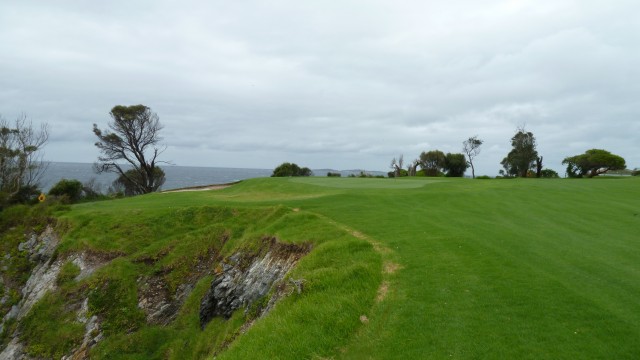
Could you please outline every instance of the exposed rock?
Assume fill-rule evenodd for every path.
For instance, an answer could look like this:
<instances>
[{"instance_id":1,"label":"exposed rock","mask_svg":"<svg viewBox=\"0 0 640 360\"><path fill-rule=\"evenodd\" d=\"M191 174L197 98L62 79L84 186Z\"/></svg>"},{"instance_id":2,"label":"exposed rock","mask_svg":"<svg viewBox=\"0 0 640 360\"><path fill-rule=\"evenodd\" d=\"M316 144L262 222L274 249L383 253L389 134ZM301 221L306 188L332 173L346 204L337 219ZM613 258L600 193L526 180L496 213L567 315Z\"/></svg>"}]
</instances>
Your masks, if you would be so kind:
<instances>
[{"instance_id":1,"label":"exposed rock","mask_svg":"<svg viewBox=\"0 0 640 360\"><path fill-rule=\"evenodd\" d=\"M17 338L13 338L11 342L7 346L0 354L0 359L5 360L25 360L30 359L24 353L23 346L18 340Z\"/></svg>"},{"instance_id":2,"label":"exposed rock","mask_svg":"<svg viewBox=\"0 0 640 360\"><path fill-rule=\"evenodd\" d=\"M58 244L59 240L51 226L47 226L44 232L40 235L32 234L27 241L21 243L17 246L19 251L28 251L30 255L29 259L33 262L45 263L51 258Z\"/></svg>"},{"instance_id":3,"label":"exposed rock","mask_svg":"<svg viewBox=\"0 0 640 360\"><path fill-rule=\"evenodd\" d=\"M164 268L159 272L151 276L146 276L138 278L138 307L145 312L147 322L151 324L162 325L166 325L172 322L176 317L180 308L192 291L196 282L205 275L211 273L211 269L216 260L216 255L210 250L198 257L189 274L183 279L184 283L180 285L172 292L169 287L164 276L173 270L170 268ZM144 258L140 260L148 264L150 259ZM226 234L222 239L225 241L229 238Z\"/></svg>"},{"instance_id":4,"label":"exposed rock","mask_svg":"<svg viewBox=\"0 0 640 360\"><path fill-rule=\"evenodd\" d=\"M18 320L25 316L37 301L41 299L47 291L55 290L56 286L56 280L64 261L60 260L49 263L41 263L36 266L24 287L22 291L23 298L19 304L19 311L17 317Z\"/></svg>"},{"instance_id":5,"label":"exposed rock","mask_svg":"<svg viewBox=\"0 0 640 360\"><path fill-rule=\"evenodd\" d=\"M88 277L105 264L113 258L110 256L100 256L96 254L83 252L77 255L73 255L68 258L67 257L67 261L71 260L80 270L80 274L78 274L74 280L79 281L84 279Z\"/></svg>"},{"instance_id":6,"label":"exposed rock","mask_svg":"<svg viewBox=\"0 0 640 360\"><path fill-rule=\"evenodd\" d=\"M56 282L62 266L69 260L80 268L80 273L75 280L81 280L91 275L94 271L105 263L104 259L96 255L84 253L74 254L64 258L55 259L54 254L59 241L50 225L40 236L31 235L27 241L19 244L18 249L29 253L29 259L36 264L22 290L22 298L18 304L13 306L9 312L4 316L0 325L0 333L3 329L5 322L10 319L14 319L18 321L23 318L42 297L49 291L54 291L57 286ZM78 321L86 324L87 328L83 344L79 351L83 349L85 354L100 338L99 325L95 316L87 320L88 305L86 299L78 313ZM12 340L0 354L0 359L29 359L22 352L22 347L16 334L12 334ZM81 357L75 357L75 353L68 359L86 359L86 354Z\"/></svg>"},{"instance_id":7,"label":"exposed rock","mask_svg":"<svg viewBox=\"0 0 640 360\"><path fill-rule=\"evenodd\" d=\"M247 311L255 302L268 294L276 283L280 282L301 257L309 251L309 247L290 244L278 243L275 238L267 238L264 243L267 252L262 255L249 256L236 253L221 264L221 270L214 279L209 290L201 302L200 313L200 323L203 328L212 318L219 316L229 319L233 312L243 306ZM265 306L260 313L264 313L271 306Z\"/></svg>"},{"instance_id":8,"label":"exposed rock","mask_svg":"<svg viewBox=\"0 0 640 360\"><path fill-rule=\"evenodd\" d=\"M48 226L42 234L38 236L34 234L30 236L27 241L20 243L18 247L19 251L28 251L30 261L37 263L25 285L22 289L22 299L18 304L13 306L9 312L3 318L0 327L4 331L4 323L10 319L14 319L19 320L26 315L36 302L41 299L47 291L55 289L57 276L59 272L63 262L59 260L53 262L53 256L58 243L58 238L55 234L51 226ZM13 333L11 342L7 346L0 354L0 359L28 359L22 350L23 347L17 336Z\"/></svg>"},{"instance_id":9,"label":"exposed rock","mask_svg":"<svg viewBox=\"0 0 640 360\"><path fill-rule=\"evenodd\" d=\"M142 309L145 313L147 322L151 324L166 325L173 321L177 315L180 308L193 289L193 285L189 284L179 285L174 294L170 294L168 287L164 280L161 276L152 276L150 277L142 277L138 279L138 307Z\"/></svg>"},{"instance_id":10,"label":"exposed rock","mask_svg":"<svg viewBox=\"0 0 640 360\"><path fill-rule=\"evenodd\" d=\"M99 324L98 317L94 315L90 318L86 324L85 329L85 335L83 339L83 342L79 349L73 352L70 356L66 357L66 359L77 360L83 360L89 358L89 350L99 342L103 337Z\"/></svg>"},{"instance_id":11,"label":"exposed rock","mask_svg":"<svg viewBox=\"0 0 640 360\"><path fill-rule=\"evenodd\" d=\"M81 323L85 324L85 333L82 344L76 349L72 350L71 354L62 357L61 360L84 360L89 359L89 350L103 338L103 335L101 331L98 317L94 315L87 319L88 313L88 298L85 299L80 306L77 315L77 321Z\"/></svg>"}]
</instances>

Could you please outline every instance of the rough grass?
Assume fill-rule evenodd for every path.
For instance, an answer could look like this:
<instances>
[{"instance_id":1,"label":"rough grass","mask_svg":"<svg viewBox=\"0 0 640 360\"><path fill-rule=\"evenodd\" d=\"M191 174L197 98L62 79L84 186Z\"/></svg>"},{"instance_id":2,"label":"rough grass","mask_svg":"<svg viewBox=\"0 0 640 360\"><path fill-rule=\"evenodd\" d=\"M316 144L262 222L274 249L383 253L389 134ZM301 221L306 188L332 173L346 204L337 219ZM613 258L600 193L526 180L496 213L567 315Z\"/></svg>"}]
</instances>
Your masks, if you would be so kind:
<instances>
[{"instance_id":1,"label":"rough grass","mask_svg":"<svg viewBox=\"0 0 640 360\"><path fill-rule=\"evenodd\" d=\"M94 289L114 288L93 300L94 311L113 318L114 333L93 350L93 358L165 358L180 359L213 357L228 359L265 358L374 358L385 359L426 358L516 358L545 359L572 358L637 358L640 354L640 240L640 179L529 179L476 181L469 179L386 179L334 178L276 179L253 179L221 191L163 194L74 206L71 212L60 214L67 230L60 253L89 249L118 255L120 259L76 286ZM304 292L284 298L268 316L257 321L249 331L239 336L237 329L244 320L242 311L227 321L215 320L201 331L196 313L211 276L200 280L171 326L148 326L135 315L135 278L171 268L165 280L177 285L193 265L192 259L209 251L225 256L240 248L253 249L263 235L278 237L281 241L314 243L312 252L301 261L290 278L305 280ZM117 306L132 315L130 324L116 308L109 308L110 292L126 299ZM48 324L57 327L68 319L63 317ZM55 305L56 301L55 295L46 300ZM233 339L228 349L219 353Z\"/></svg>"},{"instance_id":2,"label":"rough grass","mask_svg":"<svg viewBox=\"0 0 640 360\"><path fill-rule=\"evenodd\" d=\"M304 291L300 294L293 292L265 318L257 320L254 327L270 334L274 326L280 330L269 337L246 338L269 342L271 354L290 352L302 356L309 353L330 354L359 328L358 316L372 306L380 277L381 259L369 242L359 239L320 216L277 204L264 204L261 200L250 202L243 200L231 203L227 200L213 200L206 193L201 199L186 193L158 194L123 200L80 204L58 214L64 235L57 256L62 257L73 252L84 251L110 262L91 276L76 283L73 279L78 269L66 263L58 280L60 288L43 299L35 309L46 307L51 311L31 311L23 328L22 339L34 356L55 357L77 347L83 336L83 326L74 320L74 314L84 297L88 298L89 316L97 314L105 338L91 351L91 359L200 359L220 353L231 345L228 354L243 353L245 347L235 345L234 340L244 341L245 336L240 336L240 327L256 313L239 310L229 320L215 319L201 330L198 316L200 302L210 283L217 261L238 251L249 253L256 252L265 237L275 236L281 242L312 244L313 251L302 259L290 277L304 282ZM139 280L147 276L161 276L172 294L182 283L198 281L171 325L165 326L146 324L144 312L138 307ZM55 329L68 329L67 341L56 345ZM307 337L309 341L292 344L285 338L276 339L278 335ZM61 307L69 293L74 293L76 306ZM300 194L282 194L287 197L301 198Z\"/></svg>"}]
</instances>

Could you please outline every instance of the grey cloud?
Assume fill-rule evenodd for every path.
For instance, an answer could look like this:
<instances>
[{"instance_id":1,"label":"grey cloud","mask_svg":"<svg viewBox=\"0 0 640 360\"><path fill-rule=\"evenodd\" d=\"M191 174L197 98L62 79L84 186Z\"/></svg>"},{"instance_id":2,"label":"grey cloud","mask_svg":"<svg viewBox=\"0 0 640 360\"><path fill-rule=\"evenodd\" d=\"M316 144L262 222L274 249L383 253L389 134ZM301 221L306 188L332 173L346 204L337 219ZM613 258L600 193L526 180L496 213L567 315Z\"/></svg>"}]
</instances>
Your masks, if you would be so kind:
<instances>
[{"instance_id":1,"label":"grey cloud","mask_svg":"<svg viewBox=\"0 0 640 360\"><path fill-rule=\"evenodd\" d=\"M117 104L146 104L160 115L168 148L164 156L182 165L269 167L281 161L299 159L314 167L359 167L386 170L391 158L402 153L409 159L426 150L460 151L462 140L476 134L486 141L477 173L496 174L516 127L525 124L536 136L547 165L561 172L561 158L595 147L606 148L627 158L630 167L640 166L633 134L637 133L640 50L637 46L640 25L635 18L640 7L633 1L575 3L568 1L490 1L486 2L356 1L317 3L285 1L273 3L189 1L178 6L171 1L89 3L83 1L2 3L0 9L0 110L5 117L24 111L36 121L49 121L53 129L50 156L62 161L94 161L91 123L106 125L110 108Z\"/></svg>"}]
</instances>

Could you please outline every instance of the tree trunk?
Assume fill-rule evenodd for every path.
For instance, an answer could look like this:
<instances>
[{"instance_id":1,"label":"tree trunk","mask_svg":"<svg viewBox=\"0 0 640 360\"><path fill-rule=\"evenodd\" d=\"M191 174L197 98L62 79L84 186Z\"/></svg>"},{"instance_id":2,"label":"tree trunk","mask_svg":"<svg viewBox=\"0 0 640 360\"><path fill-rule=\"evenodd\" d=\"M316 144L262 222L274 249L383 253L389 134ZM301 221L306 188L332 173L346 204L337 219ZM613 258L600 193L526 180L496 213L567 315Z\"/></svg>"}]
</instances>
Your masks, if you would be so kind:
<instances>
[{"instance_id":1,"label":"tree trunk","mask_svg":"<svg viewBox=\"0 0 640 360\"><path fill-rule=\"evenodd\" d=\"M542 171L542 163L543 157L541 156L536 159L536 177L539 178L541 177Z\"/></svg>"}]
</instances>

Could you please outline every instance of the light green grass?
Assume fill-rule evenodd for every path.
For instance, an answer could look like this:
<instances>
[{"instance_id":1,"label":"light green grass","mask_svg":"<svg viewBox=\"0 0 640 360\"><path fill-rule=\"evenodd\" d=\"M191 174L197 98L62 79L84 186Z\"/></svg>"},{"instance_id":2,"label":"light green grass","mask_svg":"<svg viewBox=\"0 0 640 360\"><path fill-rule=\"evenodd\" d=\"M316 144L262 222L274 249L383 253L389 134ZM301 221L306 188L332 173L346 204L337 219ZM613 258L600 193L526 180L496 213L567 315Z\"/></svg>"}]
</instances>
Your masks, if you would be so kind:
<instances>
[{"instance_id":1,"label":"light green grass","mask_svg":"<svg viewBox=\"0 0 640 360\"><path fill-rule=\"evenodd\" d=\"M60 253L89 249L122 254L121 259L86 282L98 290L109 277L125 299L136 293L131 279L165 268L174 269L167 281L175 285L188 273L191 257L211 250L227 256L240 247L251 248L262 235L274 235L283 241L314 243L313 251L303 259L290 277L306 279L305 291L283 299L271 313L238 338L217 358L232 359L262 358L425 359L457 358L540 359L637 358L640 354L640 218L640 179L528 179L502 180L438 179L271 178L248 180L225 190L151 195L129 199L79 205L62 215L67 230ZM167 327L148 327L136 320L130 333L112 336L95 349L95 358L199 358L212 356L217 344L234 337L243 315L237 313L230 321L217 320L201 331L197 323L197 309L207 281L199 283L174 323ZM137 260L147 258L159 260L152 265L144 265ZM132 301L118 306L134 312ZM231 238L224 245L220 240L225 233ZM117 311L113 323L119 327ZM382 297L378 287L387 290Z\"/></svg>"},{"instance_id":2,"label":"light green grass","mask_svg":"<svg viewBox=\"0 0 640 360\"><path fill-rule=\"evenodd\" d=\"M384 243L396 252L404 269L398 272L395 284L397 291L390 303L374 308L370 329L363 331L340 358L550 358L632 358L640 354L640 344L632 339L640 337L640 243L638 233L640 226L640 182L636 179L611 181L596 179L589 181L546 180L482 181L461 180L427 186L412 192L347 193L338 202L316 201L311 208L350 225Z\"/></svg>"},{"instance_id":3,"label":"light green grass","mask_svg":"<svg viewBox=\"0 0 640 360\"><path fill-rule=\"evenodd\" d=\"M423 179L425 178L395 179L371 178L365 180L361 178L347 178L325 177L296 177L290 179L290 182L314 185L333 188L350 189L404 189L419 188L429 184L445 181L445 180Z\"/></svg>"}]
</instances>

